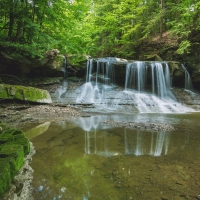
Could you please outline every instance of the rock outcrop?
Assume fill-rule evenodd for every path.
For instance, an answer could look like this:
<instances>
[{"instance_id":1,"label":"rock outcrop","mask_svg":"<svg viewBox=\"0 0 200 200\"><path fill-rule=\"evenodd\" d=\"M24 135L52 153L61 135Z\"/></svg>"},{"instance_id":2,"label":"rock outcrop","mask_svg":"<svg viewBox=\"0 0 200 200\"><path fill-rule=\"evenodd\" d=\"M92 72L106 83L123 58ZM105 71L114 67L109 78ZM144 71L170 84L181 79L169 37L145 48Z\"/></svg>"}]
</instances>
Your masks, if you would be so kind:
<instances>
[{"instance_id":1,"label":"rock outcrop","mask_svg":"<svg viewBox=\"0 0 200 200\"><path fill-rule=\"evenodd\" d=\"M52 103L51 97L48 91L32 87L28 87L17 85L0 84L0 99L13 99L27 101L39 103Z\"/></svg>"},{"instance_id":2,"label":"rock outcrop","mask_svg":"<svg viewBox=\"0 0 200 200\"><path fill-rule=\"evenodd\" d=\"M38 58L28 58L19 54L19 53L14 52L8 53L10 52L0 52L0 61L1 59L0 66L0 70L1 74L10 74L21 75L39 77L37 76L56 77L63 76L64 57L61 55L59 55L59 50L55 49L45 52L45 53L43 58L39 60Z\"/></svg>"}]
</instances>

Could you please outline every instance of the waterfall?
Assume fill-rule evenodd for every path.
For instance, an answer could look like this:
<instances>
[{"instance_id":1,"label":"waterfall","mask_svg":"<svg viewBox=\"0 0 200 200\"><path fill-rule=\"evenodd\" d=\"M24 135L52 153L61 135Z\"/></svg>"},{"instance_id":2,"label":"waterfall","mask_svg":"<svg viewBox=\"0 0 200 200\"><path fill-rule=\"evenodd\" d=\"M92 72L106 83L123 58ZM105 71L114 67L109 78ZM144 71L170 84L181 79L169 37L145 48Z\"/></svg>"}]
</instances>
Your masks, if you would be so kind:
<instances>
[{"instance_id":1,"label":"waterfall","mask_svg":"<svg viewBox=\"0 0 200 200\"><path fill-rule=\"evenodd\" d=\"M193 90L193 87L190 75L189 73L183 64L181 64L181 66L185 73L185 89L188 90Z\"/></svg>"},{"instance_id":2,"label":"waterfall","mask_svg":"<svg viewBox=\"0 0 200 200\"><path fill-rule=\"evenodd\" d=\"M107 104L107 93L113 86L115 78L114 71L112 63L114 62L114 60L107 58L109 59L100 59L96 61L96 65L94 64L94 60L92 59L88 60L86 70L86 83L82 86L76 102L81 103L90 103Z\"/></svg>"},{"instance_id":3,"label":"waterfall","mask_svg":"<svg viewBox=\"0 0 200 200\"><path fill-rule=\"evenodd\" d=\"M65 56L63 56L63 70L64 74L63 81L63 85L66 86L67 84L67 60Z\"/></svg>"},{"instance_id":4,"label":"waterfall","mask_svg":"<svg viewBox=\"0 0 200 200\"><path fill-rule=\"evenodd\" d=\"M65 56L63 56L63 65L62 69L64 76L63 74L63 79L62 84L63 85L59 86L55 92L56 96L59 98L61 98L66 94L67 90L67 60Z\"/></svg>"},{"instance_id":5,"label":"waterfall","mask_svg":"<svg viewBox=\"0 0 200 200\"><path fill-rule=\"evenodd\" d=\"M162 62L155 62L147 63L149 62L136 61L138 62L129 63L127 64L126 69L125 92L126 91L130 90L128 89L133 89L139 92L140 93L146 92L148 91L153 94L157 94L158 97L162 99L175 99L173 95L170 90L171 86L171 82L169 68L168 64L166 62L160 63ZM148 89L149 83L148 84L147 81L148 77L151 77L152 81L151 82L152 87Z\"/></svg>"},{"instance_id":6,"label":"waterfall","mask_svg":"<svg viewBox=\"0 0 200 200\"><path fill-rule=\"evenodd\" d=\"M86 83L81 86L76 92L78 96L76 100L77 103L89 103L94 105L98 109L104 109L107 111L133 112L146 113L171 113L175 112L177 113L190 112L194 110L188 108L177 102L174 96L171 91L171 79L169 66L167 62L157 62L159 61L152 62L136 61L129 63L126 62L126 66L125 85L124 90L119 91L114 84L115 82L115 71L113 63L117 63L119 61L115 58L103 58L95 60L92 59L88 60L86 70ZM188 81L188 75L187 78Z\"/></svg>"}]
</instances>

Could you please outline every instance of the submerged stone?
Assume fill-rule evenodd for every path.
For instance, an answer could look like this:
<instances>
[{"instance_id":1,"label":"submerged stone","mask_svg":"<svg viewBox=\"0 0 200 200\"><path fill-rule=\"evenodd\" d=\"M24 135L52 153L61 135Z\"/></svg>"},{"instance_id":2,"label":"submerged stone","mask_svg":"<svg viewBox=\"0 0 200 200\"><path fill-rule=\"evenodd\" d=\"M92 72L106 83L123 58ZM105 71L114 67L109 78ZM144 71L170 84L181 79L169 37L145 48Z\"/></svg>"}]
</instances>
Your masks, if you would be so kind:
<instances>
[{"instance_id":1,"label":"submerged stone","mask_svg":"<svg viewBox=\"0 0 200 200\"><path fill-rule=\"evenodd\" d=\"M27 101L41 103L52 103L51 97L48 91L32 87L28 87L17 85L0 84L0 98L3 99L15 99Z\"/></svg>"}]
</instances>

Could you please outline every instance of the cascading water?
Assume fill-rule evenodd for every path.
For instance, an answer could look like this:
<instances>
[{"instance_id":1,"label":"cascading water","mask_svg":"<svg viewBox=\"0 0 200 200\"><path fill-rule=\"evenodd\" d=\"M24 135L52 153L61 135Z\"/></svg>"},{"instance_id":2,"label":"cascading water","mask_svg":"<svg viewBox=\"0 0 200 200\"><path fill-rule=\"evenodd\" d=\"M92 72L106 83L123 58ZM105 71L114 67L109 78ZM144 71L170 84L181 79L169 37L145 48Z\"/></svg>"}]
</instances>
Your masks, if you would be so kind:
<instances>
[{"instance_id":1,"label":"cascading water","mask_svg":"<svg viewBox=\"0 0 200 200\"><path fill-rule=\"evenodd\" d=\"M107 110L114 111L130 112L151 113L171 113L175 112L177 113L190 112L194 110L189 108L188 108L177 102L174 96L171 91L171 82L170 71L169 66L167 62L151 62L137 61L126 64L125 90L117 93L113 92L114 84L114 70L113 63L117 62L117 60L112 58L104 58L102 59L98 59L95 63L93 59L89 60L87 64L86 82L80 89L79 87L78 97L76 101L78 103L91 103L102 109L103 108Z\"/></svg>"},{"instance_id":2,"label":"cascading water","mask_svg":"<svg viewBox=\"0 0 200 200\"><path fill-rule=\"evenodd\" d=\"M77 103L94 103L103 105L105 104L106 105L108 101L107 98L109 96L108 91L110 91L113 86L114 82L114 72L112 64L115 61L111 59L101 59L97 60L96 65L97 66L94 65L93 60L94 59L90 59L87 63L86 82L80 89L80 93L77 99Z\"/></svg>"},{"instance_id":3,"label":"cascading water","mask_svg":"<svg viewBox=\"0 0 200 200\"><path fill-rule=\"evenodd\" d=\"M181 66L183 69L185 73L185 89L188 90L193 90L193 87L190 75L189 73L183 64L181 64Z\"/></svg>"},{"instance_id":4,"label":"cascading water","mask_svg":"<svg viewBox=\"0 0 200 200\"><path fill-rule=\"evenodd\" d=\"M63 56L63 65L62 70L64 74L63 79L62 85L57 88L56 92L55 92L57 97L59 98L63 98L62 97L67 91L67 60L65 56Z\"/></svg>"},{"instance_id":5,"label":"cascading water","mask_svg":"<svg viewBox=\"0 0 200 200\"><path fill-rule=\"evenodd\" d=\"M153 94L157 94L158 97L162 99L175 99L173 95L170 90L171 86L169 67L167 63L155 62L150 63L139 61L132 63L128 63L126 67L126 76L125 87L125 91L132 89L139 91L137 92L143 93L148 91ZM147 82L148 77L151 77L151 83L148 83ZM148 89L148 85L152 84L152 87Z\"/></svg>"},{"instance_id":6,"label":"cascading water","mask_svg":"<svg viewBox=\"0 0 200 200\"><path fill-rule=\"evenodd\" d=\"M159 112L163 113L182 112L188 112L193 110L184 106L177 102L171 91L171 83L170 72L169 67L167 62L148 62L138 61L131 63L126 64L126 70L125 91L118 93L115 99L112 104L111 109L119 109L123 110L123 106L120 106L126 104L134 106L140 113L150 113Z\"/></svg>"}]
</instances>

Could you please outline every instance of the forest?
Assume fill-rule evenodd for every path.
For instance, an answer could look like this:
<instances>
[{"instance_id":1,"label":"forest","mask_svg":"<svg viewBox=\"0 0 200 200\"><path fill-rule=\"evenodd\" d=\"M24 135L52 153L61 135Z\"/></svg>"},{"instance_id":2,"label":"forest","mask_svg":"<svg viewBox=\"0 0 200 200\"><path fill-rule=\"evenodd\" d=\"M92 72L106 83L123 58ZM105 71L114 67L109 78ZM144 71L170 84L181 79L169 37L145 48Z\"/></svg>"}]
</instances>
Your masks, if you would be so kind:
<instances>
[{"instance_id":1,"label":"forest","mask_svg":"<svg viewBox=\"0 0 200 200\"><path fill-rule=\"evenodd\" d=\"M162 40L163 35L167 34L171 38L175 38L178 42L177 54L189 53L190 49L192 35L200 30L200 2L197 0L125 0L123 1L117 0L43 0L0 0L0 45L1 49L10 49L29 57L41 57L45 51L55 48L59 49L61 53L74 54L85 54L93 56L117 56L127 58L133 58L138 46L143 42L151 40L156 38ZM167 49L167 44L163 49Z\"/></svg>"},{"instance_id":2,"label":"forest","mask_svg":"<svg viewBox=\"0 0 200 200\"><path fill-rule=\"evenodd\" d=\"M200 0L0 0L0 200L31 200L67 199L82 200L101 199L118 200L189 200L200 199L200 133Z\"/></svg>"}]
</instances>

